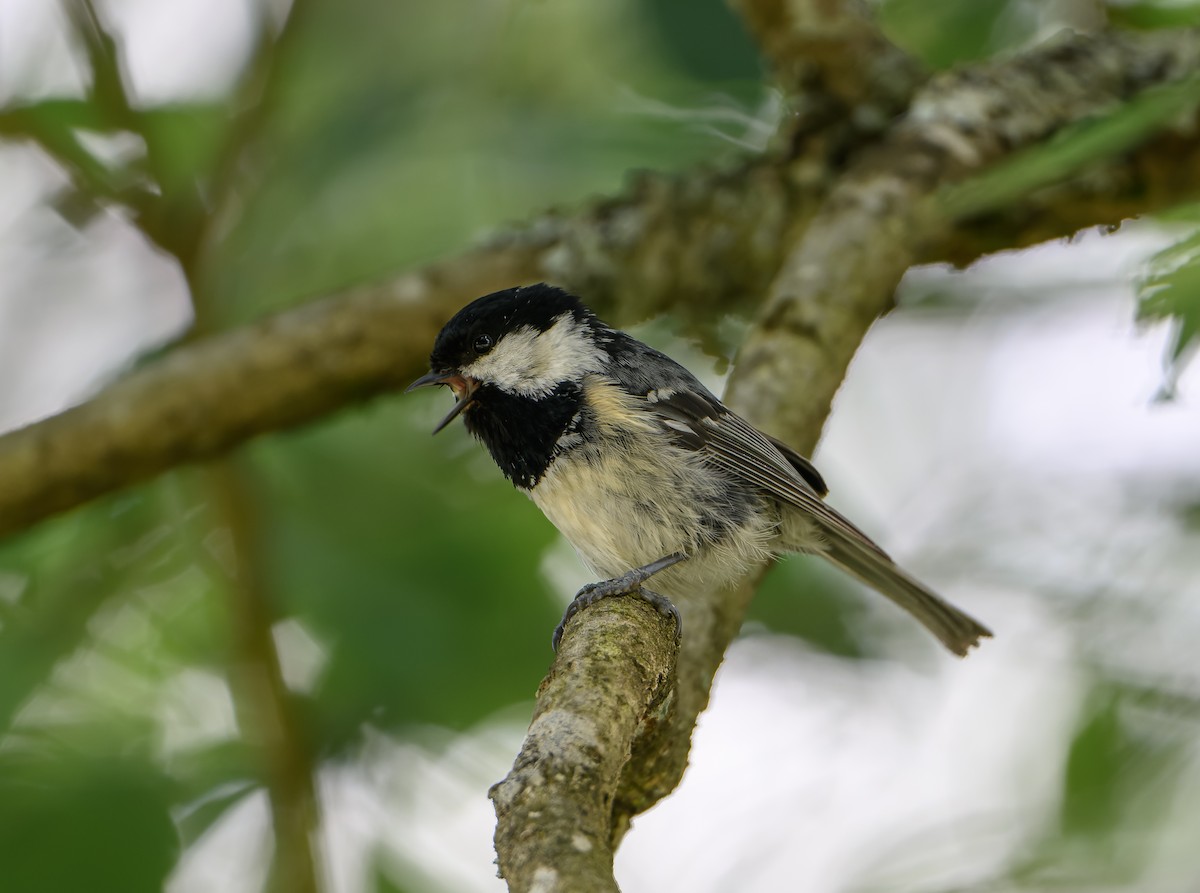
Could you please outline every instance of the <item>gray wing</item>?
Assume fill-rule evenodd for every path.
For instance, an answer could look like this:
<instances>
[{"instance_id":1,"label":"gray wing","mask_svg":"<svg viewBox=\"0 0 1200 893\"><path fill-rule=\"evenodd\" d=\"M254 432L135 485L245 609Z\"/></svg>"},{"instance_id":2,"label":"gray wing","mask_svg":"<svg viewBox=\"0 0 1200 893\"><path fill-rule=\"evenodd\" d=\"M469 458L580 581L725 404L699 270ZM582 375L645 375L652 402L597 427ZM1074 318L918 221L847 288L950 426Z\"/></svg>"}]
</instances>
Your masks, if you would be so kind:
<instances>
[{"instance_id":1,"label":"gray wing","mask_svg":"<svg viewBox=\"0 0 1200 893\"><path fill-rule=\"evenodd\" d=\"M826 485L809 461L790 448L764 434L727 408L686 370L662 354L628 338L629 344L622 344L611 370L621 386L631 393L645 397L649 409L675 443L704 454L714 464L780 502L794 506L815 523L825 540L823 555L897 603L924 624L952 651L960 656L992 633L982 624L950 604L895 565L891 558L871 539L823 501Z\"/></svg>"},{"instance_id":2,"label":"gray wing","mask_svg":"<svg viewBox=\"0 0 1200 893\"><path fill-rule=\"evenodd\" d=\"M756 486L772 497L801 509L822 527L860 542L882 556L886 555L866 535L821 500L828 488L814 465L793 449L765 435L728 408L683 367L665 355L619 332L609 372L627 392L645 397L649 408L676 444L704 453L712 462L733 476Z\"/></svg>"},{"instance_id":3,"label":"gray wing","mask_svg":"<svg viewBox=\"0 0 1200 893\"><path fill-rule=\"evenodd\" d=\"M861 531L823 501L822 497L827 490L820 476L809 462L793 450L766 436L707 392L681 391L663 396L663 389L646 397L652 409L663 425L683 443L706 454L712 462L734 476L754 485L772 497L800 509L826 532L850 539L885 558L885 553Z\"/></svg>"}]
</instances>

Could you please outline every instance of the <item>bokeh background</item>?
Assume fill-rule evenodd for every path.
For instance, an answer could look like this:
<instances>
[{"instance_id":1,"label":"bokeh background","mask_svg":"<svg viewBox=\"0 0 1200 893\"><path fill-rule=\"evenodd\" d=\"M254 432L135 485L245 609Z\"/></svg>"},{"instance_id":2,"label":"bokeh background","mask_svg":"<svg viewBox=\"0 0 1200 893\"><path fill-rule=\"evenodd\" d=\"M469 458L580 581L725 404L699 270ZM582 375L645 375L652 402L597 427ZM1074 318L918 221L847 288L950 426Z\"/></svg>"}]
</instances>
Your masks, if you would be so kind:
<instances>
[{"instance_id":1,"label":"bokeh background","mask_svg":"<svg viewBox=\"0 0 1200 893\"><path fill-rule=\"evenodd\" d=\"M625 891L1200 890L1200 827L1200 376L1177 348L1186 325L1134 322L1156 293L1197 298L1195 206L1168 216L980 262L968 270L914 269L902 285L899 308L873 328L839 395L817 457L835 502L916 572L993 626L998 636L965 662L952 661L904 615L825 568L794 559L773 570L720 674L681 789L637 822L616 860ZM429 438L447 397L388 398L244 447L222 470L184 468L0 542L0 889L253 893L270 883L276 824L264 786L275 773L312 772L319 803L318 873L329 891L496 891L487 787L508 771L549 659L549 632L585 573L568 548L460 429ZM53 0L0 0L0 428L11 429L64 409L191 332L211 332L456 251L501 223L618 190L634 170L725 164L766 146L781 110L742 26L719 1L316 0L97 0L97 12L115 37L128 93L145 131L140 139L103 122L77 20ZM1016 0L889 1L876 9L893 38L937 67L1019 48L1095 16L1099 4ZM291 721L283 748L265 745L238 667L253 649L277 652ZM180 213L153 230L113 200L131 186L119 173L149 152ZM667 316L636 329L719 385L727 357L708 356ZM1198 20L1200 4L1110 4L1108 14L1138 28ZM266 597L268 641L246 644L243 590L248 567ZM203 251L181 263L162 243L201 226ZM67 132L101 165L81 176ZM745 320L722 321L732 347ZM202 220L188 210L222 199Z\"/></svg>"}]
</instances>

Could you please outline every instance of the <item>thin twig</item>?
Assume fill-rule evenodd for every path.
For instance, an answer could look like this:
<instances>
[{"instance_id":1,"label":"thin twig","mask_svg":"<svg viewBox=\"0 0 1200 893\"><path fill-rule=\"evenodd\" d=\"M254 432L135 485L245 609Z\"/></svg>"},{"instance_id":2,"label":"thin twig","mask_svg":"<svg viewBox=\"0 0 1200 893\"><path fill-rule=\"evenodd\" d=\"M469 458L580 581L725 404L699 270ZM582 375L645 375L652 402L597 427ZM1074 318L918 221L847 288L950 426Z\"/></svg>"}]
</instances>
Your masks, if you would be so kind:
<instances>
[{"instance_id":1,"label":"thin twig","mask_svg":"<svg viewBox=\"0 0 1200 893\"><path fill-rule=\"evenodd\" d=\"M278 652L272 631L274 617L263 573L257 526L246 485L230 460L222 460L206 472L218 518L228 532L232 564L229 583L234 675L232 688L244 737L253 745L261 757L271 811L275 845L270 889L278 893L316 893L321 888L315 837L318 825L318 806L314 786L314 766L282 675Z\"/></svg>"}]
</instances>

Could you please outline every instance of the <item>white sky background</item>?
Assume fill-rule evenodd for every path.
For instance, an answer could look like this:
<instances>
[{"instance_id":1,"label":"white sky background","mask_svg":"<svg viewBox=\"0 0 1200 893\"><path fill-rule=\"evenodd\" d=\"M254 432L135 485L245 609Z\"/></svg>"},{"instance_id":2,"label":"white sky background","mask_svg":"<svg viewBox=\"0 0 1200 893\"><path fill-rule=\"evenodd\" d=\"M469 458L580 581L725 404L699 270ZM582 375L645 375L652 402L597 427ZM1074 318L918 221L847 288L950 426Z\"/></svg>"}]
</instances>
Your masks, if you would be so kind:
<instances>
[{"instance_id":1,"label":"white sky background","mask_svg":"<svg viewBox=\"0 0 1200 893\"><path fill-rule=\"evenodd\" d=\"M624 891L820 891L964 884L985 877L1034 837L1055 812L1061 765L1086 689L1077 658L1097 655L1197 687L1191 646L1200 630L1200 541L1181 532L1168 511L1187 500L1200 501L1200 366L1184 374L1175 403L1153 404L1161 379L1164 332L1134 333L1131 278L1163 236L1132 227L1124 233L994 259L957 278L939 270L915 271L907 284L967 290L971 315L897 312L873 329L840 395L817 458L841 506L917 572L940 570L933 582L996 629L997 637L964 663L944 657L878 599L877 634L894 660L860 664L809 652L790 639L755 634L734 645L696 737L691 767L678 793L636 822L617 859ZM38 205L61 177L31 149L4 144L0 149L0 381L0 429L45 416L81 398L135 354L185 326L189 312L177 270L117 220L102 216L80 233ZM323 771L328 868L339 893L356 891L379 842L393 848L397 876L440 883L445 890L496 890L487 786L505 773L521 737L520 718L509 715L458 738L430 730L428 741L367 740L359 761ZM150 100L219 93L249 43L252 5L246 0L123 0L109 4L123 26L138 94ZM0 101L30 88L16 76L36 72L35 95L78 88L74 65L56 32L56 4L43 0L0 0ZM231 812L187 855L170 882L173 893L254 890L261 884L267 813L252 799ZM1181 781L1176 833L1161 840L1154 891L1194 890L1198 867L1190 845L1200 832L1200 781L1193 772ZM1080 620L1074 609L1100 589L1130 609L1120 625Z\"/></svg>"}]
</instances>

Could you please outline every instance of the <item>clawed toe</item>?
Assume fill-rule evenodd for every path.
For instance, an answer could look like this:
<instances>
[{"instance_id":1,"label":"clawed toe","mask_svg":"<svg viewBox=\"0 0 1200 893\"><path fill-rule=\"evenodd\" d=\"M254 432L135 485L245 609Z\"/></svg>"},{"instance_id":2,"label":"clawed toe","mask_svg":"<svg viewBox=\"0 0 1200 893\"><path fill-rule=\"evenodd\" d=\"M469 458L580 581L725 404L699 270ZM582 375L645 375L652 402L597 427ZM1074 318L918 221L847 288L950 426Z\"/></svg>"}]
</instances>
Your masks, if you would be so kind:
<instances>
[{"instance_id":1,"label":"clawed toe","mask_svg":"<svg viewBox=\"0 0 1200 893\"><path fill-rule=\"evenodd\" d=\"M674 619L676 630L676 644L681 640L682 622L678 611L668 598L659 594L642 588L642 584L653 575L686 559L685 553L674 553L644 566L636 568L616 578L587 584L580 589L566 610L552 637L552 648L557 652L566 624L581 610L605 598L624 595L636 596L647 602L663 615Z\"/></svg>"},{"instance_id":2,"label":"clawed toe","mask_svg":"<svg viewBox=\"0 0 1200 893\"><path fill-rule=\"evenodd\" d=\"M561 620L555 629L552 639L552 649L557 652L567 623L582 610L603 599L623 595L634 596L646 602L662 615L674 620L675 630L675 641L678 645L682 636L682 621L679 611L668 598L660 594L640 587L608 588L603 583L584 586L572 602L567 607ZM618 581L603 581L607 583L614 583Z\"/></svg>"},{"instance_id":3,"label":"clawed toe","mask_svg":"<svg viewBox=\"0 0 1200 893\"><path fill-rule=\"evenodd\" d=\"M680 613L674 604L666 597L650 590L640 589L635 594L653 607L663 616L673 619L675 627L675 641L677 645L681 642L682 634L682 621Z\"/></svg>"}]
</instances>

